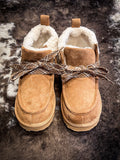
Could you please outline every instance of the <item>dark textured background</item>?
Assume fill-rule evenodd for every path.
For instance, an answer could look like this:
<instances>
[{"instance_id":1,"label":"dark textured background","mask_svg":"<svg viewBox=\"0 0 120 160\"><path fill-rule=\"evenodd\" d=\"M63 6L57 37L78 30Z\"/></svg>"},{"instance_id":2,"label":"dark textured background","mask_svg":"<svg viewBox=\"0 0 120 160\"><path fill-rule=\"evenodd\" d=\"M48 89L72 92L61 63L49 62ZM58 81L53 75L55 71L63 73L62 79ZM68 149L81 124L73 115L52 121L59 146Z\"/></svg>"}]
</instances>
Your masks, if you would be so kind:
<instances>
[{"instance_id":1,"label":"dark textured background","mask_svg":"<svg viewBox=\"0 0 120 160\"><path fill-rule=\"evenodd\" d=\"M120 29L120 0L72 0L49 0L51 1L45 0L0 0L0 73L0 144L0 160L120 160ZM44 131L35 133L27 132L20 127L14 115L14 106L15 96L17 92L17 82L12 83L7 80L12 72L8 70L10 65L20 61L20 49L24 37L33 26L39 24L39 14L49 14L50 16L51 25L57 32L60 35L62 31L71 25L71 18L81 17L82 25L87 27L95 32L98 39L101 54L100 57L101 64L110 70L109 77L116 83L112 85L108 82L100 80L100 88L103 104L103 110L99 124L92 130L88 132L78 133L67 129L63 122L60 109L60 102L61 84L60 77L56 77L55 83L56 99L57 99L56 112L53 122L49 128Z\"/></svg>"}]
</instances>

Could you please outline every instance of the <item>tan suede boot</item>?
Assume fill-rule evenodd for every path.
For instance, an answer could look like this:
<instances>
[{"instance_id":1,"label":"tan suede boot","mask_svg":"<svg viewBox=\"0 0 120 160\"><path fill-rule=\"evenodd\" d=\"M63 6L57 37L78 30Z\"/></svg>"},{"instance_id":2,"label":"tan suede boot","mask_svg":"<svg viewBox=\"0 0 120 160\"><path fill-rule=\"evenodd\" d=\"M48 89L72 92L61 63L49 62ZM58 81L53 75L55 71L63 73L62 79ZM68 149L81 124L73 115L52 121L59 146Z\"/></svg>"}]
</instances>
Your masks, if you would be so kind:
<instances>
[{"instance_id":1,"label":"tan suede boot","mask_svg":"<svg viewBox=\"0 0 120 160\"><path fill-rule=\"evenodd\" d=\"M62 64L67 65L68 70L68 72L70 68L72 72L67 75L63 75L62 78L63 83L62 86L61 105L61 109L64 121L68 128L69 128L75 131L87 131L91 129L96 126L99 120L101 112L102 106L101 98L98 85L98 78L93 75L94 76L88 76L90 71L92 75L92 69L82 73L83 74L75 74L74 71L79 69L79 73L84 70L88 69L89 65L94 68L94 64L99 61L98 60L99 55L98 44L95 34L90 30L84 27L80 26L80 19L73 19L72 22L72 27L67 28L62 34L59 39L58 48L64 47L64 51L61 54L61 56ZM65 78L66 82L64 83Z\"/></svg>"},{"instance_id":2,"label":"tan suede boot","mask_svg":"<svg viewBox=\"0 0 120 160\"><path fill-rule=\"evenodd\" d=\"M38 131L43 130L48 127L51 123L53 119L55 110L55 103L54 80L54 75L50 75L40 74L40 70L34 71L29 74L25 74L27 71L27 67L31 67L37 65L38 61L44 58L44 57L57 49L58 41L58 36L54 29L53 28L49 26L49 16L45 15L41 15L41 24L38 25L31 29L31 30L26 36L23 43L22 50L22 62L24 62L26 66L26 67L23 67L24 69L22 73L24 76L21 76L19 83L18 92L15 103L15 113L18 120L20 124L25 130L30 131ZM26 64L29 63L29 65Z\"/></svg>"}]
</instances>

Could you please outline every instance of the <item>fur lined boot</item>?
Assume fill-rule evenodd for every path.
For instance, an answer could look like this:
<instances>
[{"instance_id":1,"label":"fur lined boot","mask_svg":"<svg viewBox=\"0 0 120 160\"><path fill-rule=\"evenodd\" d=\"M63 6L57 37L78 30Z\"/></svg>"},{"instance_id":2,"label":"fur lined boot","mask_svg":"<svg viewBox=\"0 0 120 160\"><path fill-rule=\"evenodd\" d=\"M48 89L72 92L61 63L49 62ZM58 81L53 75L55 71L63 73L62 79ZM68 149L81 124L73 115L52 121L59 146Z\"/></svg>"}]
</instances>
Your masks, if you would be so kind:
<instances>
[{"instance_id":1,"label":"fur lined boot","mask_svg":"<svg viewBox=\"0 0 120 160\"><path fill-rule=\"evenodd\" d=\"M102 105L101 98L98 85L98 79L95 74L94 69L96 66L99 60L99 56L98 43L95 35L94 32L85 27L80 26L80 19L72 19L72 27L67 28L62 34L59 39L58 46L60 48L64 47L63 53L62 51L61 54L61 58L62 64L66 65L66 67L68 70L68 74L63 74L62 77L62 86L61 105L61 109L64 121L68 128L69 128L75 131L87 131L91 129L96 126L99 120L101 113Z\"/></svg>"},{"instance_id":2,"label":"fur lined boot","mask_svg":"<svg viewBox=\"0 0 120 160\"><path fill-rule=\"evenodd\" d=\"M41 24L38 25L31 29L31 30L26 36L24 39L22 49L22 55L21 66L18 67L18 73L15 74L20 77L17 96L16 98L15 105L15 113L18 120L20 124L25 130L30 131L38 131L43 130L48 127L51 123L53 119L55 110L55 104L56 104L54 88L54 75L51 75L47 74L46 67L44 70L43 67L47 66L48 57L47 56L51 54L51 52L55 51L57 50L58 40L58 36L54 29L53 28L49 26L49 16L45 15L42 15L40 19L41 19ZM41 68L37 67L41 65Z\"/></svg>"}]
</instances>

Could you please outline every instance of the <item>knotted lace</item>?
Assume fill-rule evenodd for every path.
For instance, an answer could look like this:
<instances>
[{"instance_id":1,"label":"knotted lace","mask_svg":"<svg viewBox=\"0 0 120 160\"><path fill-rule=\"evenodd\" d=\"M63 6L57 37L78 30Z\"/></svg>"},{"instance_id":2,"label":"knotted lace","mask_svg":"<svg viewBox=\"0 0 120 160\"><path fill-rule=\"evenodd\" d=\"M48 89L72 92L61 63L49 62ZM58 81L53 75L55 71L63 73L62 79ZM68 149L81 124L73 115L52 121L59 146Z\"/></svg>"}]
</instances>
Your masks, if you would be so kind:
<instances>
[{"instance_id":1,"label":"knotted lace","mask_svg":"<svg viewBox=\"0 0 120 160\"><path fill-rule=\"evenodd\" d=\"M55 60L58 55L58 54L61 50L62 49L58 50L49 54L40 60L35 62L32 62L24 61L19 64L14 64L14 66L12 66L13 70L13 73L11 77L11 80L17 80L15 79L20 78L26 75L31 74L50 74L48 75L53 74L59 74L59 66L56 62L55 64Z\"/></svg>"},{"instance_id":2,"label":"knotted lace","mask_svg":"<svg viewBox=\"0 0 120 160\"><path fill-rule=\"evenodd\" d=\"M13 70L14 72L11 77L11 80L15 80L16 79L24 76L30 74L40 74L53 75L51 74L61 75L62 77L62 82L65 83L70 80L74 78L85 77L98 77L104 79L113 83L109 78L107 78L108 69L105 68L100 66L98 61L94 64L86 65L88 66L81 65L77 67L72 66L68 65L61 64L55 63L55 60L57 56L58 56L60 52L63 48L61 48L61 49L51 53L46 56L39 61L35 62L25 62L27 61L20 63L22 64L16 64L13 66Z\"/></svg>"},{"instance_id":3,"label":"knotted lace","mask_svg":"<svg viewBox=\"0 0 120 160\"><path fill-rule=\"evenodd\" d=\"M63 74L62 75L62 82L65 83L71 79L73 78L86 77L98 77L102 79L104 79L112 83L114 83L108 78L106 77L108 76L106 76L109 71L107 70L109 69L99 66L99 62L94 63L96 64L91 64L86 66L82 65L81 65L77 67L75 67L67 65L65 67L65 71L67 71Z\"/></svg>"}]
</instances>

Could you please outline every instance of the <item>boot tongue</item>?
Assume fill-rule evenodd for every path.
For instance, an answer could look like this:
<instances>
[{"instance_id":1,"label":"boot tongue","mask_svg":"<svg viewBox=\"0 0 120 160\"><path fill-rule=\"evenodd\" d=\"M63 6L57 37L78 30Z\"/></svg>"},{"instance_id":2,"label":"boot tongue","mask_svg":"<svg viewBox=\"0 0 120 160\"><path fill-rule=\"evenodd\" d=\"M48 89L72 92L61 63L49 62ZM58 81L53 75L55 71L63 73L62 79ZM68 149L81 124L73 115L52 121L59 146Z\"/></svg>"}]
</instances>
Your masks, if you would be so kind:
<instances>
[{"instance_id":1,"label":"boot tongue","mask_svg":"<svg viewBox=\"0 0 120 160\"><path fill-rule=\"evenodd\" d=\"M33 62L40 60L46 56L47 55L51 53L53 51L49 50L40 50L38 51L26 49L27 48L22 47L22 61L26 61Z\"/></svg>"},{"instance_id":2,"label":"boot tongue","mask_svg":"<svg viewBox=\"0 0 120 160\"><path fill-rule=\"evenodd\" d=\"M64 56L66 57L64 57L66 61L66 64L69 65L73 66L86 65L84 66L88 65L96 63L95 62L95 53L93 49L91 48L75 48L65 47L64 52Z\"/></svg>"}]
</instances>

